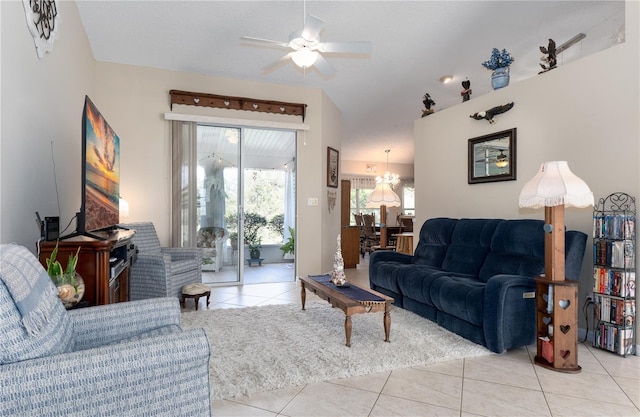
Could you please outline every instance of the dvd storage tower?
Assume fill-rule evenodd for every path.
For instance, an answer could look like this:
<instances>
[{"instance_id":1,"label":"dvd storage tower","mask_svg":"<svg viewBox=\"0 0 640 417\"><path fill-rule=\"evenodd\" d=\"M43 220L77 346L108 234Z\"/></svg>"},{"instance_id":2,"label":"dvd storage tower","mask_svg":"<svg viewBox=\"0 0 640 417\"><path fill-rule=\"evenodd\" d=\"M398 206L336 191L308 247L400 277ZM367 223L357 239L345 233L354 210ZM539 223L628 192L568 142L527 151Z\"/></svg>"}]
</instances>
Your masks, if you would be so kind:
<instances>
[{"instance_id":1,"label":"dvd storage tower","mask_svg":"<svg viewBox=\"0 0 640 417\"><path fill-rule=\"evenodd\" d=\"M635 227L636 213L635 198L625 193L614 193L600 200L595 207L593 217L593 243L594 265L593 271L594 319L594 337L593 346L624 356L635 353L636 338L635 327L636 298L635 293Z\"/></svg>"}]
</instances>

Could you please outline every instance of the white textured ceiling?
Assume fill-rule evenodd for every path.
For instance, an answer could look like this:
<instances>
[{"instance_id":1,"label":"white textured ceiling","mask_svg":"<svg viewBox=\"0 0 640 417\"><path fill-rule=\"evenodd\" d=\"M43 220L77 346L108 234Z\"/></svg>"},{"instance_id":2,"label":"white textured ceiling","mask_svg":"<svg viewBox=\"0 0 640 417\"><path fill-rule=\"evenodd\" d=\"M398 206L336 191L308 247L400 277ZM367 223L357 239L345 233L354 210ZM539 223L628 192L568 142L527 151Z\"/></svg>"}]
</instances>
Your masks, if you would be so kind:
<instances>
[{"instance_id":1,"label":"white textured ceiling","mask_svg":"<svg viewBox=\"0 0 640 417\"><path fill-rule=\"evenodd\" d=\"M102 61L283 84L322 88L343 113L342 159L362 161L385 161L384 149L391 149L390 163L413 163L413 121L421 116L423 95L428 92L436 103L435 111L460 103L461 80L471 79L472 99L491 90L489 73L480 63L488 59L492 48L506 48L516 59L511 70L511 83L534 76L538 73L541 54L537 48L552 38L559 45L579 33L585 33L587 38L558 58L559 65L613 45L616 34L624 24L624 1L306 1L141 1L80 1L76 3L95 58ZM303 27L305 6L307 12L327 21L321 36L321 41L371 41L373 53L366 57L323 54L338 73L326 80L314 69L304 71L290 63L264 75L261 68L277 60L287 52L279 48L257 45L241 40L244 35L286 41L290 33ZM442 84L437 80L447 73L456 77L451 84ZM203 87L200 92L218 94Z\"/></svg>"}]
</instances>

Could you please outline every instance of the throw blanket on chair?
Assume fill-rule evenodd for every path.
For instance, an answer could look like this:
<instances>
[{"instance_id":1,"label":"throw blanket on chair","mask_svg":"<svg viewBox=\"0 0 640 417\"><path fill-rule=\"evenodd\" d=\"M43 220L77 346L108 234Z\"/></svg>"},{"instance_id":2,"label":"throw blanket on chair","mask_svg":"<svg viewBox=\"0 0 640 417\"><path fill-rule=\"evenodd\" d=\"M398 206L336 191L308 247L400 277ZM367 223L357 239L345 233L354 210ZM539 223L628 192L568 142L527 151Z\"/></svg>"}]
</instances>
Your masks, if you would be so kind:
<instances>
[{"instance_id":1,"label":"throw blanket on chair","mask_svg":"<svg viewBox=\"0 0 640 417\"><path fill-rule=\"evenodd\" d=\"M0 278L4 283L22 317L22 323L28 334L35 337L46 326L53 307L59 302L55 293L55 289L48 274L42 267L38 269L32 262L33 255L29 260L17 245L3 245L3 260L0 264Z\"/></svg>"}]
</instances>

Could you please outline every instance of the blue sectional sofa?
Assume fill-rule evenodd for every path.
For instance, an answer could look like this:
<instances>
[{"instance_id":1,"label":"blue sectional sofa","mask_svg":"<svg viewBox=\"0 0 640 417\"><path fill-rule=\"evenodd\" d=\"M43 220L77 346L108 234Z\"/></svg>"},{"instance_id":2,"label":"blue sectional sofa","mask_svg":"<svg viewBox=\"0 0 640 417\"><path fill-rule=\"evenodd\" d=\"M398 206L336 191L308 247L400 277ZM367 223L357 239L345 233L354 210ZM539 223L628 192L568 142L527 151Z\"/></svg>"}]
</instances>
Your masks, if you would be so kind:
<instances>
[{"instance_id":1,"label":"blue sectional sofa","mask_svg":"<svg viewBox=\"0 0 640 417\"><path fill-rule=\"evenodd\" d=\"M395 298L394 305L416 313L435 322L439 325L497 353L501 353L509 349L534 343L536 332L534 277L544 273L544 222L539 220L465 219L434 218L425 222L420 231L419 242L413 255L386 251L377 251L370 255L369 277L371 288ZM565 236L566 260L565 273L566 279L578 279L584 255L587 235L577 231L566 231Z\"/></svg>"}]
</instances>

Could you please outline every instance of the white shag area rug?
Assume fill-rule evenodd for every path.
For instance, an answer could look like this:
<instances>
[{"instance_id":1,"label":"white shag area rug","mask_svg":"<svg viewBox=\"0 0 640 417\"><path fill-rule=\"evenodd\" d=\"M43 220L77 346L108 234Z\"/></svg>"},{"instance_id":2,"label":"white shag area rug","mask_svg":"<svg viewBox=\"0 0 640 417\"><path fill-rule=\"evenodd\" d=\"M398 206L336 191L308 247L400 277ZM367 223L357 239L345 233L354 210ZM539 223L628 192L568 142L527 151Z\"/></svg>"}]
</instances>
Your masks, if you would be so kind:
<instances>
[{"instance_id":1,"label":"white shag area rug","mask_svg":"<svg viewBox=\"0 0 640 417\"><path fill-rule=\"evenodd\" d=\"M210 341L211 350L210 371L211 393L214 400L315 382L344 378L462 358L490 355L490 351L438 326L433 322L400 308L392 308L390 343L384 343L383 312L352 315L351 348L345 346L344 313L323 302L308 302L304 312L298 304L274 305L233 309L224 309L182 313L183 328L204 328Z\"/></svg>"}]
</instances>

